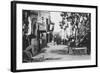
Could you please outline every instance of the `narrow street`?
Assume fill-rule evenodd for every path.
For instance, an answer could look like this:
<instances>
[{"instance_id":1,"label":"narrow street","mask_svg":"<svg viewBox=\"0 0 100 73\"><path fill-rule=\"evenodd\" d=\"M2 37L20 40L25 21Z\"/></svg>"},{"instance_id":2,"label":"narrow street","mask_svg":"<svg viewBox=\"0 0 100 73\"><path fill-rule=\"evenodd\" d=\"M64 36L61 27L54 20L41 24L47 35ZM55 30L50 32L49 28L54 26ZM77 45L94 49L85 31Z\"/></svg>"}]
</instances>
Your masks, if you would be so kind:
<instances>
[{"instance_id":1,"label":"narrow street","mask_svg":"<svg viewBox=\"0 0 100 73\"><path fill-rule=\"evenodd\" d=\"M75 60L85 60L90 59L90 55L79 55L69 54L68 51L68 46L64 45L53 45L52 43L48 43L48 47L43 48L43 50L44 50L46 51L42 52L34 57L33 58L35 59L40 58L44 61L57 61L65 60L69 61L70 59L70 61ZM45 59L46 60L44 60L44 59Z\"/></svg>"},{"instance_id":2,"label":"narrow street","mask_svg":"<svg viewBox=\"0 0 100 73\"><path fill-rule=\"evenodd\" d=\"M27 55L28 57L28 63L32 58L32 62L38 62L49 61L72 60L85 60L90 59L91 49L91 15L90 13L86 13L70 12L49 11L35 10L23 10L23 44L23 53L25 50L25 58L23 55L23 61L25 60L26 63L27 59Z\"/></svg>"}]
</instances>

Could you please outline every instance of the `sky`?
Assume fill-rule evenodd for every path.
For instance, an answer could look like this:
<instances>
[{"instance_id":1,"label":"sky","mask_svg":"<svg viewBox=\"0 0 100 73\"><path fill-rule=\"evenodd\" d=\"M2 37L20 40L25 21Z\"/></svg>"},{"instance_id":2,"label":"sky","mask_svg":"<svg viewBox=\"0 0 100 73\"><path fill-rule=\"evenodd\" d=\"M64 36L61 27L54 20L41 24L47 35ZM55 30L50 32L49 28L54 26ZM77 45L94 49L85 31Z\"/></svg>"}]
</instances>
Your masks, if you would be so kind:
<instances>
[{"instance_id":1,"label":"sky","mask_svg":"<svg viewBox=\"0 0 100 73\"><path fill-rule=\"evenodd\" d=\"M62 18L60 15L61 12L50 12L51 20L55 25L54 26L54 32L60 32L60 29L59 22L61 22Z\"/></svg>"}]
</instances>

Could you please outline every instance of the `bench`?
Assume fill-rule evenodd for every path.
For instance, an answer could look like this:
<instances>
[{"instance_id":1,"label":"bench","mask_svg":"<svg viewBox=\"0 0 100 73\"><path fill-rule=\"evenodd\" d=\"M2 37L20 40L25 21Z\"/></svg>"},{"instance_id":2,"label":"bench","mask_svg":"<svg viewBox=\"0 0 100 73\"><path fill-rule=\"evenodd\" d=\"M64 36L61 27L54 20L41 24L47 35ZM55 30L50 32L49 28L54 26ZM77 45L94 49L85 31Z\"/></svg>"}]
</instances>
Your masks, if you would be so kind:
<instances>
[{"instance_id":1,"label":"bench","mask_svg":"<svg viewBox=\"0 0 100 73\"><path fill-rule=\"evenodd\" d=\"M87 54L87 47L69 47L68 50L69 54L81 54L79 55L83 54L81 55L86 54Z\"/></svg>"}]
</instances>

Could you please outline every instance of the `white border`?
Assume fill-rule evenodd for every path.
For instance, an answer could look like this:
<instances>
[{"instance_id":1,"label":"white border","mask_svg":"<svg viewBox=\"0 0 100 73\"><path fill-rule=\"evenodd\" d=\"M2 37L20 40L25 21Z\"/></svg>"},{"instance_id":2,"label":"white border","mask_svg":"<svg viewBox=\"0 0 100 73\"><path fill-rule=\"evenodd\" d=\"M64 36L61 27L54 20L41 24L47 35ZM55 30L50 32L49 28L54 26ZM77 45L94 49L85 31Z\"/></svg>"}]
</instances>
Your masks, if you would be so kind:
<instances>
[{"instance_id":1,"label":"white border","mask_svg":"<svg viewBox=\"0 0 100 73\"><path fill-rule=\"evenodd\" d=\"M67 6L65 7L61 6L63 7L57 6L51 6L39 5L35 5L21 4L17 4L17 20L16 24L17 22L17 28L16 26L17 30L17 45L16 49L17 55L16 53L17 57L16 58L17 62L16 67L17 65L17 70L27 69L31 69L46 68L59 67L63 67L78 66L91 65L95 65L96 61L95 62L96 56L96 47L95 43L96 43L95 39L96 37L95 38L96 26L96 20L95 22L96 16L96 10L92 8L88 8L72 7L67 7ZM48 62L32 63L22 63L22 11L23 9L28 10L44 10L55 11L59 11L74 12L80 12L91 13L91 42L92 40L91 45L91 60L87 60L73 61L69 61L53 62Z\"/></svg>"}]
</instances>

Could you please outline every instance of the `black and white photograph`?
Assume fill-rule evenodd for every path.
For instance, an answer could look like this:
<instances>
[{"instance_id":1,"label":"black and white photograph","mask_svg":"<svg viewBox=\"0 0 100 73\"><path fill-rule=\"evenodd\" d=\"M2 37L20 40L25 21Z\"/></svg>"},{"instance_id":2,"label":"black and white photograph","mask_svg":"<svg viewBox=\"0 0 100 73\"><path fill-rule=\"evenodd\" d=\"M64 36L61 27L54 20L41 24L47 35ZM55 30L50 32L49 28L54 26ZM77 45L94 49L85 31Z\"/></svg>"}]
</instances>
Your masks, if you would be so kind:
<instances>
[{"instance_id":1,"label":"black and white photograph","mask_svg":"<svg viewBox=\"0 0 100 73\"><path fill-rule=\"evenodd\" d=\"M11 20L11 35L12 33L11 42L11 68L12 72L30 71L46 70L61 69L78 68L93 67L97 67L97 6L81 5L66 4L48 3L34 2L12 1L11 6L12 6L11 15L12 13Z\"/></svg>"},{"instance_id":2,"label":"black and white photograph","mask_svg":"<svg viewBox=\"0 0 100 73\"><path fill-rule=\"evenodd\" d=\"M23 47L22 51L23 55L23 63L36 62L45 62L52 61L75 60L82 60L91 59L91 13L68 12L51 11L33 10L22 10L22 14L23 18L22 23L22 38Z\"/></svg>"}]
</instances>

